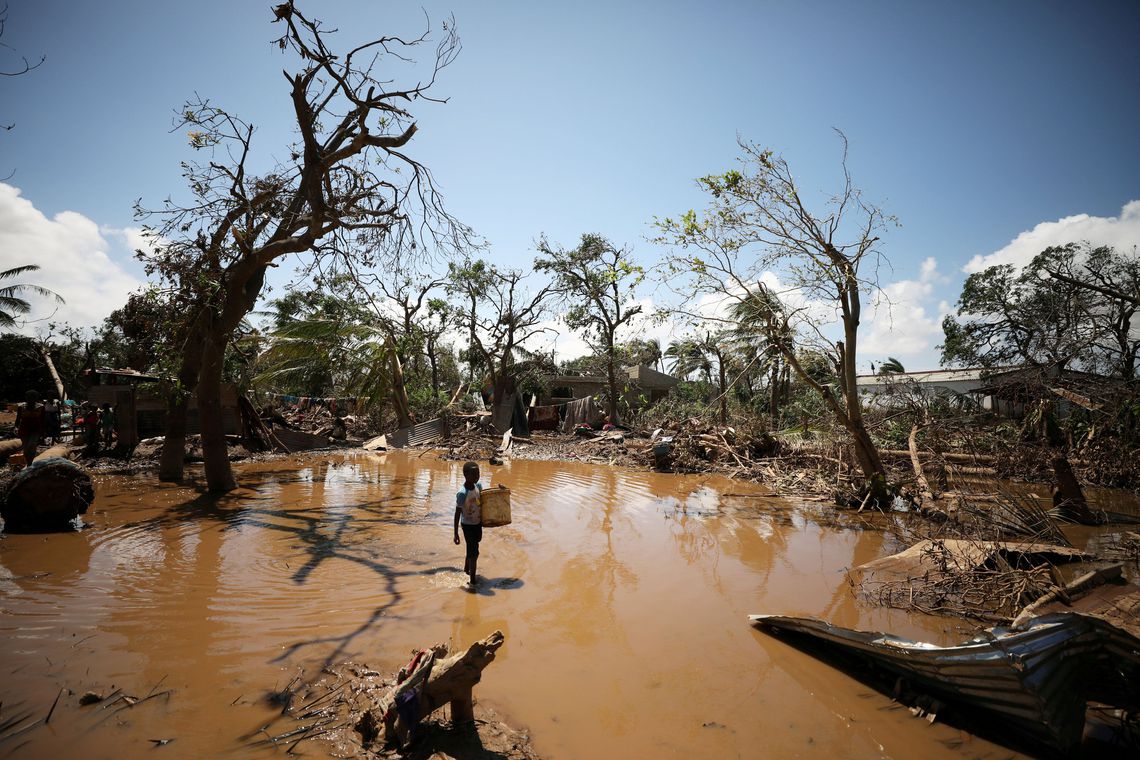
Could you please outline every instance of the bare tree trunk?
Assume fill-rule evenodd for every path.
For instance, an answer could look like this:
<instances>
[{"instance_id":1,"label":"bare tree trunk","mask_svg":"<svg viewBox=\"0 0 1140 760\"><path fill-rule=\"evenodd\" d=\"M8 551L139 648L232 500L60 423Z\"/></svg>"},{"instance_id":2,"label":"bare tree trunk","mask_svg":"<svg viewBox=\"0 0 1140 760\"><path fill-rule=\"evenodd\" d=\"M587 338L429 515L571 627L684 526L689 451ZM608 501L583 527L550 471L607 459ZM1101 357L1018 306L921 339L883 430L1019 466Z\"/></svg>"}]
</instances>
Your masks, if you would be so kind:
<instances>
[{"instance_id":1,"label":"bare tree trunk","mask_svg":"<svg viewBox=\"0 0 1140 760\"><path fill-rule=\"evenodd\" d=\"M389 334L388 339L390 362L392 374L392 399L398 427L406 427L413 424L409 401L407 395L403 370L393 338Z\"/></svg>"},{"instance_id":2,"label":"bare tree trunk","mask_svg":"<svg viewBox=\"0 0 1140 760\"><path fill-rule=\"evenodd\" d=\"M607 376L609 391L609 397L607 407L607 411L611 424L617 424L618 420L617 411L618 407L617 398L617 382L614 351L612 340L608 346Z\"/></svg>"},{"instance_id":3,"label":"bare tree trunk","mask_svg":"<svg viewBox=\"0 0 1140 760\"><path fill-rule=\"evenodd\" d=\"M718 357L720 392L720 421L722 426L727 425L727 380L723 357Z\"/></svg>"},{"instance_id":4,"label":"bare tree trunk","mask_svg":"<svg viewBox=\"0 0 1140 760\"><path fill-rule=\"evenodd\" d=\"M160 459L159 474L159 480L165 482L176 482L182 479L184 472L185 445L187 422L188 396L184 395L180 398L172 400L168 406L165 437Z\"/></svg>"},{"instance_id":5,"label":"bare tree trunk","mask_svg":"<svg viewBox=\"0 0 1140 760\"><path fill-rule=\"evenodd\" d=\"M1070 463L1065 456L1057 456L1052 462L1058 485L1053 497L1054 505L1066 518L1084 525L1094 525L1102 523L1090 508Z\"/></svg>"},{"instance_id":6,"label":"bare tree trunk","mask_svg":"<svg viewBox=\"0 0 1140 760\"><path fill-rule=\"evenodd\" d=\"M224 339L219 345L218 336L211 336L204 348L201 378L197 387L197 396L204 469L208 489L212 492L224 493L237 488L228 456L221 396L221 380L225 350Z\"/></svg>"},{"instance_id":7,"label":"bare tree trunk","mask_svg":"<svg viewBox=\"0 0 1140 760\"><path fill-rule=\"evenodd\" d=\"M774 359L772 363L772 368L769 381L769 415L770 419L769 426L773 431L778 427L779 399L781 387L780 365L779 361Z\"/></svg>"},{"instance_id":8,"label":"bare tree trunk","mask_svg":"<svg viewBox=\"0 0 1140 760\"><path fill-rule=\"evenodd\" d=\"M200 378L203 352L202 334L205 328L203 324L207 316L204 311L197 316L189 330L182 349L182 359L178 377L178 387L172 389L168 404L166 429L159 469L159 480L165 482L177 482L183 479L186 448L187 418L190 399L197 387Z\"/></svg>"},{"instance_id":9,"label":"bare tree trunk","mask_svg":"<svg viewBox=\"0 0 1140 760\"><path fill-rule=\"evenodd\" d=\"M430 364L431 380L433 392L433 397L438 397L440 389L439 380L438 361L435 352L435 346L434 344L429 347L428 359Z\"/></svg>"},{"instance_id":10,"label":"bare tree trunk","mask_svg":"<svg viewBox=\"0 0 1140 760\"><path fill-rule=\"evenodd\" d=\"M43 359L48 370L56 387L59 400L62 402L67 400L65 388L51 357L49 349L46 344L41 344L40 348Z\"/></svg>"},{"instance_id":11,"label":"bare tree trunk","mask_svg":"<svg viewBox=\"0 0 1140 760\"><path fill-rule=\"evenodd\" d=\"M876 479L882 480L884 476L884 469L877 449L861 418L856 421L852 421L847 428L853 439L855 454L865 478L870 483ZM885 481L883 481L884 490L875 496L877 497L885 494Z\"/></svg>"}]
</instances>

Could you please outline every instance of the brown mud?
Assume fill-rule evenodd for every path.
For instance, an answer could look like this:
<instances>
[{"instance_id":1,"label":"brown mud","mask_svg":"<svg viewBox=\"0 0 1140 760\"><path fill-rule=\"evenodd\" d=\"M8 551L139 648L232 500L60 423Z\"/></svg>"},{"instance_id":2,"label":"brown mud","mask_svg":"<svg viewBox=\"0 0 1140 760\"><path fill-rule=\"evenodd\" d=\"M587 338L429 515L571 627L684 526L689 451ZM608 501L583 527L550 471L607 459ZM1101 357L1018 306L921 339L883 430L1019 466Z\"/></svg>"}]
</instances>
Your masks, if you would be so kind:
<instances>
[{"instance_id":1,"label":"brown mud","mask_svg":"<svg viewBox=\"0 0 1140 760\"><path fill-rule=\"evenodd\" d=\"M414 452L314 454L237 465L239 491L208 498L193 487L156 484L151 476L96 475L97 496L82 532L2 536L0 547L0 726L26 713L26 721L0 732L0 756L100 758L173 751L178 756L271 757L285 749L264 742L266 726L284 732L281 704L270 697L298 679L315 684L324 670L354 660L387 675L407 662L410 651L445 640L460 648L501 629L507 641L475 691L476 700L528 735L541 757L852 757L1007 758L1011 751L945 725L916 721L906 709L813 658L750 628L748 614L814 615L846 627L881 630L945 645L974 632L972 624L868 605L851 592L844 570L887 554L893 547L885 532L857 516L841 517L852 529L837 529L830 507L768 494L762 487L718 476L671 475L567 462L509 461L502 467L483 465L483 483L512 487L515 522L486 532L479 569L486 578L475 594L463 591L462 550L451 543L454 494L461 482L460 463ZM296 744L294 753L323 757L334 748L319 739ZM80 696L89 691L112 699L80 707Z\"/></svg>"}]
</instances>

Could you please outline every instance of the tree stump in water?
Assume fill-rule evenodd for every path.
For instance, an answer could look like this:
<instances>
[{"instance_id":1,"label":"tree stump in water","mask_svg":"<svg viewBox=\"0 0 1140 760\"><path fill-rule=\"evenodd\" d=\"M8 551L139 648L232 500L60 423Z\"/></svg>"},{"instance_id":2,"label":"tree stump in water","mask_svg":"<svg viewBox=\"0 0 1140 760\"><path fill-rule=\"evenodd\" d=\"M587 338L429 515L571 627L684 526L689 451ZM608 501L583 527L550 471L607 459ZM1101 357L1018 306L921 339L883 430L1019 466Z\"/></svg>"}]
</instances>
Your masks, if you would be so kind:
<instances>
[{"instance_id":1,"label":"tree stump in water","mask_svg":"<svg viewBox=\"0 0 1140 760\"><path fill-rule=\"evenodd\" d=\"M5 478L0 484L0 516L5 520L5 531L66 530L73 519L86 512L95 497L91 478L85 469L69 460L58 457L39 457L27 468Z\"/></svg>"},{"instance_id":2,"label":"tree stump in water","mask_svg":"<svg viewBox=\"0 0 1140 760\"><path fill-rule=\"evenodd\" d=\"M481 673L495 658L495 653L505 640L503 633L496 631L488 637L471 645L466 651L446 659L438 659L447 654L447 645L438 645L417 655L409 667L401 671L398 682L386 699L383 715L369 715L374 725L381 725L379 739L383 745L403 746L412 734L416 725L444 704L451 704L452 728L471 723L473 719L472 689L481 679Z\"/></svg>"},{"instance_id":3,"label":"tree stump in water","mask_svg":"<svg viewBox=\"0 0 1140 760\"><path fill-rule=\"evenodd\" d=\"M1084 495L1083 491L1067 458L1063 456L1057 456L1053 462L1053 467L1057 480L1057 488L1053 495L1054 505L1065 518L1084 525L1096 525L1104 522L1090 509Z\"/></svg>"}]
</instances>

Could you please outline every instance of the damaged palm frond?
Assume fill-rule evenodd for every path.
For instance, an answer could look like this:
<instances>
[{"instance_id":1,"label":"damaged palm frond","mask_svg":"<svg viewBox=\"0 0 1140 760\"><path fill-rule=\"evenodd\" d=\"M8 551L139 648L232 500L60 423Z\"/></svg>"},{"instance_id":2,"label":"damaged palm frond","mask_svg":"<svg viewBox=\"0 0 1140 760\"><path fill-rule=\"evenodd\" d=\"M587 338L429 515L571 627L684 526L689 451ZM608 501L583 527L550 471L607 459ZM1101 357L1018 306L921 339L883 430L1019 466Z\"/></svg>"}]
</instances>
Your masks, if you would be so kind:
<instances>
[{"instance_id":1,"label":"damaged palm frond","mask_svg":"<svg viewBox=\"0 0 1140 760\"><path fill-rule=\"evenodd\" d=\"M1035 496L1014 492L999 485L996 489L997 499L974 499L968 489L956 488L956 497L959 522L969 524L973 536L999 539L1014 536L1066 546L1072 545L1060 527L1062 521L1054 508L1044 506Z\"/></svg>"},{"instance_id":2,"label":"damaged palm frond","mask_svg":"<svg viewBox=\"0 0 1140 760\"><path fill-rule=\"evenodd\" d=\"M325 385L330 393L334 391L346 396L367 397L380 402L391 388L390 345L384 332L368 325L325 319L303 319L288 322L267 336L259 336L268 346L257 358L262 369L254 378L255 385L272 387L283 382Z\"/></svg>"}]
</instances>

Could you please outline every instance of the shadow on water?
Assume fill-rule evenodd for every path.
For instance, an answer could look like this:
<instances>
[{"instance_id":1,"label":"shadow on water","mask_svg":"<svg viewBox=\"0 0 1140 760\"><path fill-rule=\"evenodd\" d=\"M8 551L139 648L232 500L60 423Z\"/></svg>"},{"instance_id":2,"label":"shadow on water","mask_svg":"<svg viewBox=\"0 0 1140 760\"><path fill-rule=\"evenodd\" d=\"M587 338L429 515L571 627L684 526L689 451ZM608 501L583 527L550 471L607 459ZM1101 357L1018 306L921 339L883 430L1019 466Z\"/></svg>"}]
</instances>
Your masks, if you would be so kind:
<instances>
[{"instance_id":1,"label":"shadow on water","mask_svg":"<svg viewBox=\"0 0 1140 760\"><path fill-rule=\"evenodd\" d=\"M390 495L361 500L354 493L350 510L312 502L289 505L274 495L259 492L269 486L286 492L290 486L310 486L319 480L299 474L297 470L284 468L246 473L248 485L227 494L212 494L196 483L183 486L196 491L196 496L171 505L158 515L138 521L122 523L125 529L157 531L189 521L219 525L224 533L248 527L281 534L291 540L290 548L300 550L305 561L289 578L298 586L307 584L311 576L326 562L340 560L366 569L380 579L384 601L373 608L365 620L343 635L317 637L288 644L270 662L283 662L305 648L332 646L321 665L327 666L344 659L354 642L398 606L403 598L397 587L399 579L460 573L458 566L431 566L420 560L405 557L401 563L412 568L397 569L379 559L381 546L375 541L377 526L423 524L424 516L408 515L409 498L400 494L411 492L414 484L411 478L396 476L385 480L382 486ZM480 594L494 594L496 589L516 588L523 584L518 579L508 578L485 582Z\"/></svg>"},{"instance_id":2,"label":"shadow on water","mask_svg":"<svg viewBox=\"0 0 1140 760\"><path fill-rule=\"evenodd\" d=\"M483 596L494 596L497 590L511 590L523 587L524 583L520 578L508 577L492 579L484 578L480 577L478 583L473 587L468 585L461 588L467 593Z\"/></svg>"}]
</instances>

